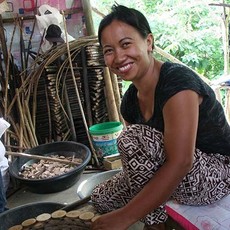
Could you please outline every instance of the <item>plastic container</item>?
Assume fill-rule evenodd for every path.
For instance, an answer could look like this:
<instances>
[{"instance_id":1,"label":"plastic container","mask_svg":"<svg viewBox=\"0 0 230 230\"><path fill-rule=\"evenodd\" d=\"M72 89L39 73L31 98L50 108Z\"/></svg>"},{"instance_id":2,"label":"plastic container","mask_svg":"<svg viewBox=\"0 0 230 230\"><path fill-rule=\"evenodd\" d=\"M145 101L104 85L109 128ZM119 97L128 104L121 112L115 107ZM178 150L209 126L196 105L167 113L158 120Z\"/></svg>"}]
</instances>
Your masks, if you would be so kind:
<instances>
[{"instance_id":1,"label":"plastic container","mask_svg":"<svg viewBox=\"0 0 230 230\"><path fill-rule=\"evenodd\" d=\"M93 144L97 154L99 158L102 158L112 156L119 155L119 153L117 147L117 139L121 132L123 128L122 122L118 122L114 121L115 122L107 122L96 124L90 127L89 130L90 136L91 134Z\"/></svg>"}]
</instances>

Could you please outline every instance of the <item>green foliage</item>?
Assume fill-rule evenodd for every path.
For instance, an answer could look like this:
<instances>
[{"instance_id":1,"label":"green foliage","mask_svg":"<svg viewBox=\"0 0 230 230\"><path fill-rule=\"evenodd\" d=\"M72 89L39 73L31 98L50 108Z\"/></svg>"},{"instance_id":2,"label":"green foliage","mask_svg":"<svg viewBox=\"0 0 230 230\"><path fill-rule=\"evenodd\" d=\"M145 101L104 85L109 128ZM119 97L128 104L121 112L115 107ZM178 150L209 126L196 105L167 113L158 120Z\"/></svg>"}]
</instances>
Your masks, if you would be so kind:
<instances>
[{"instance_id":1,"label":"green foliage","mask_svg":"<svg viewBox=\"0 0 230 230\"><path fill-rule=\"evenodd\" d=\"M201 74L211 79L221 75L224 67L223 58L223 53L221 33L221 11L216 7L212 7L206 4L206 1L201 0L191 1L183 1L179 0L175 1L167 0L163 0L158 7L159 10L154 13L151 13L148 17L151 24L152 31L155 36L155 44L160 47L175 57Z\"/></svg>"},{"instance_id":2,"label":"green foliage","mask_svg":"<svg viewBox=\"0 0 230 230\"><path fill-rule=\"evenodd\" d=\"M223 74L224 65L221 23L221 19L223 8L221 7L207 5L207 0L154 0L135 0L128 2L117 0L117 4L123 4L129 7L136 8L146 15L151 27L155 40L155 44L201 74L211 79L217 78ZM110 11L111 6L115 3L111 0L103 0L99 1L95 0L91 0L93 5L99 10L105 14ZM213 0L209 3L220 3L219 0ZM102 18L96 18L97 24ZM229 4L230 0L226 0L225 3Z\"/></svg>"}]
</instances>

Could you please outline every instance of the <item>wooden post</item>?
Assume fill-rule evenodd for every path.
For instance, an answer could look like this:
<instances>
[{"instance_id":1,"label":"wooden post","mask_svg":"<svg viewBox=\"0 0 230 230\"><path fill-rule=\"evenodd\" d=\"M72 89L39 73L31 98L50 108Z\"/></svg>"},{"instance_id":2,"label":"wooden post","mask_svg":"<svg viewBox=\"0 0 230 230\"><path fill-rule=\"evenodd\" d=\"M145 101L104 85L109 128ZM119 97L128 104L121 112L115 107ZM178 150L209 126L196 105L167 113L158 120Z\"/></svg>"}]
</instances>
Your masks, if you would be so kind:
<instances>
[{"instance_id":1,"label":"wooden post","mask_svg":"<svg viewBox=\"0 0 230 230\"><path fill-rule=\"evenodd\" d=\"M86 21L86 23L87 35L95 35L95 31L92 17L92 8L90 2L90 0L82 0L81 3L82 1L82 6Z\"/></svg>"}]
</instances>

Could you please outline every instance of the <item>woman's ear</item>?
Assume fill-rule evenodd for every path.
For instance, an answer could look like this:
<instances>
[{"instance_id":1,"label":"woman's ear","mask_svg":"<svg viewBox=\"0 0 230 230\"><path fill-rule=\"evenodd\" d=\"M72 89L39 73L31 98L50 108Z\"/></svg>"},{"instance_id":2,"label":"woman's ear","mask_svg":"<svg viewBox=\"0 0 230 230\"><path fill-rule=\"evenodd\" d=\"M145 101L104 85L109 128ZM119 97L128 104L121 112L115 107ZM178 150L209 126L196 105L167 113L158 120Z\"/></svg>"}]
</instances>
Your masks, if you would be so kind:
<instances>
[{"instance_id":1,"label":"woman's ear","mask_svg":"<svg viewBox=\"0 0 230 230\"><path fill-rule=\"evenodd\" d=\"M154 38L151 32L149 35L148 33L147 39L148 51L152 52L153 51L154 43Z\"/></svg>"}]
</instances>

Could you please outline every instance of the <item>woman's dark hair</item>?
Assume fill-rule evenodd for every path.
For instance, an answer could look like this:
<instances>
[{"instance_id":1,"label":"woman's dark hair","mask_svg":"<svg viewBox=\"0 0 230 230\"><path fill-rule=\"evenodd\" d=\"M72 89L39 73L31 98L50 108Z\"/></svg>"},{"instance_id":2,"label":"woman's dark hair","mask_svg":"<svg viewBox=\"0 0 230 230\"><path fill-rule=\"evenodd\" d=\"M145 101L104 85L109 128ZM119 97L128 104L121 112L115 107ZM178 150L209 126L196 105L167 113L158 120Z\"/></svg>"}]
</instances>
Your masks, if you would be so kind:
<instances>
[{"instance_id":1,"label":"woman's dark hair","mask_svg":"<svg viewBox=\"0 0 230 230\"><path fill-rule=\"evenodd\" d=\"M104 17L100 23L98 31L98 38L100 45L101 43L101 34L105 27L106 27L111 24L114 20L118 20L127 24L135 28L140 34L143 38L147 37L149 33L152 33L148 22L145 16L139 11L132 8L129 8L122 5L114 4L111 9L113 10L110 13ZM154 45L153 43L153 47L154 49Z\"/></svg>"}]
</instances>

